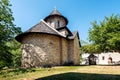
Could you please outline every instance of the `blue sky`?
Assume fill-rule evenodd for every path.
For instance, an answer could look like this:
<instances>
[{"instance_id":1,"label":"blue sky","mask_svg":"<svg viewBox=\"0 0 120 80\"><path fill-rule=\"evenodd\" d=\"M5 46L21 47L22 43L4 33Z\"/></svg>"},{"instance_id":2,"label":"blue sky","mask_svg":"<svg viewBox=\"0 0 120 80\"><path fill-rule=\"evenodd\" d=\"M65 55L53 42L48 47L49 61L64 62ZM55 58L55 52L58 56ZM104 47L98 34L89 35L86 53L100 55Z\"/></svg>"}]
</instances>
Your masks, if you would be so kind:
<instances>
[{"instance_id":1,"label":"blue sky","mask_svg":"<svg viewBox=\"0 0 120 80\"><path fill-rule=\"evenodd\" d=\"M67 26L71 31L78 31L80 36L80 39L88 42L87 37L88 39L88 30L90 29L91 25L90 23L96 20L96 21L100 22L99 21L103 20L105 16L109 16L113 14L120 14L120 0L11 0L13 15L15 19L14 23L18 26L21 27L23 32L27 30L33 26L40 22L41 19L43 19L51 13L55 6L56 6L58 11L64 16L67 17L67 18L69 22Z\"/></svg>"}]
</instances>

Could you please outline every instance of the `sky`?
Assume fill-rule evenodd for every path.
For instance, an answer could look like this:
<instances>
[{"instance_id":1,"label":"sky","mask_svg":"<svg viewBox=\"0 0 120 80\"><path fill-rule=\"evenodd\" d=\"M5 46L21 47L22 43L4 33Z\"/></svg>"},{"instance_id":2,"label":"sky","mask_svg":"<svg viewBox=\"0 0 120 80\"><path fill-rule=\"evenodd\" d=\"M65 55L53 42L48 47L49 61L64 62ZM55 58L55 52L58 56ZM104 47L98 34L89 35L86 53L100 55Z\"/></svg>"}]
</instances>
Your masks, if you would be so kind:
<instances>
[{"instance_id":1,"label":"sky","mask_svg":"<svg viewBox=\"0 0 120 80\"><path fill-rule=\"evenodd\" d=\"M78 31L79 33L80 39L85 41L88 42L89 42L88 37L88 32L90 28L92 28L91 22L96 21L99 23L99 22L103 20L105 16L109 17L110 16L113 14L120 14L120 0L10 0L11 5L12 4L11 8L13 13L13 17L15 18L14 24L19 27L21 27L22 31L24 32L38 23L47 16L54 10L54 7L56 7L59 12L69 20L67 27L72 31Z\"/></svg>"}]
</instances>

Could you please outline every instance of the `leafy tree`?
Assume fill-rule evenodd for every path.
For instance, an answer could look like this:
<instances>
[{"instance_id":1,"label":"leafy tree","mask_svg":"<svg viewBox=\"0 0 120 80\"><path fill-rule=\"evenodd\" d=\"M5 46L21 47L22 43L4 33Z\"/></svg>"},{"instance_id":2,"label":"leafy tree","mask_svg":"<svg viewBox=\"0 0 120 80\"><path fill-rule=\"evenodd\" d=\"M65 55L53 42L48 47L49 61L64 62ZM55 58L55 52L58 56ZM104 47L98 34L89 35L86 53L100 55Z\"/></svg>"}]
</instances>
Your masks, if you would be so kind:
<instances>
[{"instance_id":1,"label":"leafy tree","mask_svg":"<svg viewBox=\"0 0 120 80\"><path fill-rule=\"evenodd\" d=\"M89 31L89 39L92 43L92 47L96 47L92 50L96 49L98 53L99 52L108 51L112 50L116 51L120 51L120 16L118 15L113 15L109 17L105 17L105 18L104 20L99 23L101 24L99 24L95 21L96 22L92 22L92 27Z\"/></svg>"},{"instance_id":2,"label":"leafy tree","mask_svg":"<svg viewBox=\"0 0 120 80\"><path fill-rule=\"evenodd\" d=\"M20 67L21 65L21 47L20 49L21 45L20 43L19 43L14 39L6 43L9 48L9 52L12 54L12 58L11 67L15 67L13 68L17 67Z\"/></svg>"},{"instance_id":3,"label":"leafy tree","mask_svg":"<svg viewBox=\"0 0 120 80\"><path fill-rule=\"evenodd\" d=\"M12 59L13 57L12 56L13 54L11 52L11 46L8 45L8 42L14 41L14 37L18 34L21 33L21 28L17 27L15 27L14 22L13 24L14 19L12 15L12 12L10 8L11 5L9 4L9 0L1 0L0 3L0 68L5 67L3 66L8 66L9 67L13 61ZM14 49L13 47L12 49Z\"/></svg>"}]
</instances>

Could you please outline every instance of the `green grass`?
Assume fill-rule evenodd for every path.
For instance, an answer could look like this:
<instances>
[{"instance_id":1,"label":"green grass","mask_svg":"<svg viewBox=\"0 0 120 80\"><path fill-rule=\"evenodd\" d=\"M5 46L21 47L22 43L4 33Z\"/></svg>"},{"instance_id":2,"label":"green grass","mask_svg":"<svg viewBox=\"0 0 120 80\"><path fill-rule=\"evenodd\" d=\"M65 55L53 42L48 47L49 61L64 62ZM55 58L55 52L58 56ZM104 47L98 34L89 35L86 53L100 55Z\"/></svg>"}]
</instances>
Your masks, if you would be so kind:
<instances>
[{"instance_id":1,"label":"green grass","mask_svg":"<svg viewBox=\"0 0 120 80\"><path fill-rule=\"evenodd\" d=\"M61 67L45 68L40 68L24 69L12 69L2 70L0 73L0 80L120 80L120 66L61 66Z\"/></svg>"}]
</instances>

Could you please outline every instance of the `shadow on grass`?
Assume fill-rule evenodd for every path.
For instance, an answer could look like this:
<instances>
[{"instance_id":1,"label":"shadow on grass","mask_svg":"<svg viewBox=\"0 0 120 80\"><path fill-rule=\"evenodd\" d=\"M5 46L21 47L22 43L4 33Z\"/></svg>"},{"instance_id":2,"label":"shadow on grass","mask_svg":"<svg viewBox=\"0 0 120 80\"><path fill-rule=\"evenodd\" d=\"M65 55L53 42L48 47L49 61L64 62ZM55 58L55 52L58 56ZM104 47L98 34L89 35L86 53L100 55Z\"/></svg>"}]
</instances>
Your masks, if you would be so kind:
<instances>
[{"instance_id":1,"label":"shadow on grass","mask_svg":"<svg viewBox=\"0 0 120 80\"><path fill-rule=\"evenodd\" d=\"M66 73L53 75L40 78L34 80L120 80L120 75L116 75L104 74L99 74L85 73L79 73L69 72L71 73Z\"/></svg>"}]
</instances>

